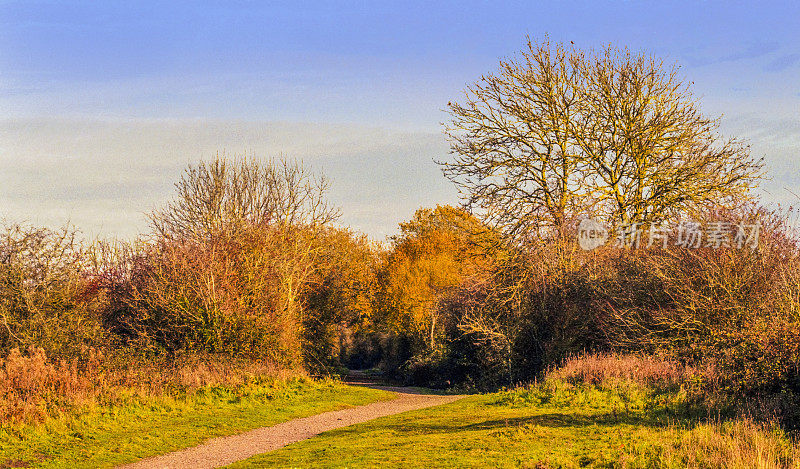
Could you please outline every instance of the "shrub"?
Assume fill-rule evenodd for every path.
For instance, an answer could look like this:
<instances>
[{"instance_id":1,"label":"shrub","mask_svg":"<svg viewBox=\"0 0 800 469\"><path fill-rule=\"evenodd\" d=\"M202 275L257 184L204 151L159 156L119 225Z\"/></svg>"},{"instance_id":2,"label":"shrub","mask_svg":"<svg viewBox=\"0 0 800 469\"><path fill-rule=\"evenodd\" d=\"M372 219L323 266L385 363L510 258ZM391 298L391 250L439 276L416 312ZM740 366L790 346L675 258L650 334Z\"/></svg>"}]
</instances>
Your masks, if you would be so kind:
<instances>
[{"instance_id":1,"label":"shrub","mask_svg":"<svg viewBox=\"0 0 800 469\"><path fill-rule=\"evenodd\" d=\"M235 158L231 160L219 156L212 162L189 166L181 180L176 184L177 194L174 200L151 214L152 237L132 247L104 250L111 258L100 262L95 275L110 298L104 317L105 325L129 343L136 342L172 353L183 351L202 351L268 359L289 366L299 364L303 356L304 300L311 284L321 251L320 237L339 213L324 200L327 184L324 178L314 178L300 165L281 160L263 163L251 158Z\"/></svg>"},{"instance_id":2,"label":"shrub","mask_svg":"<svg viewBox=\"0 0 800 469\"><path fill-rule=\"evenodd\" d=\"M248 232L240 231L234 235L222 232L207 242L184 240L163 240L128 251L126 275L118 276L110 272L100 272L98 277L107 282L102 285L113 297L105 317L107 326L128 339L152 344L169 351L205 351L268 358L277 362L290 364L299 360L299 311L293 302L296 294L286 282L283 270L294 266L283 264L293 261L286 258L287 243L296 242L291 236L305 236L302 232L284 233L268 228L254 228ZM307 268L302 264L293 267Z\"/></svg>"},{"instance_id":3,"label":"shrub","mask_svg":"<svg viewBox=\"0 0 800 469\"><path fill-rule=\"evenodd\" d=\"M529 241L509 247L510 254L487 281L462 283L438 304L443 324L455 324L456 328L442 328L447 338L433 354L418 356L407 369L419 377L431 376L436 383L446 380L488 388L535 379L552 366L564 363L563 374L570 370L583 379L604 380L604 373L640 373L640 366L675 378L691 369L693 396L703 395L710 405L721 408L738 408L738 412L760 419L779 419L790 429L800 418L800 243L781 214L751 207L746 210L707 213L712 220L761 222L759 249L673 247L629 250L607 247L587 252L562 239ZM633 361L595 355L586 360L570 358L579 353L625 351L658 358L639 358Z\"/></svg>"},{"instance_id":4,"label":"shrub","mask_svg":"<svg viewBox=\"0 0 800 469\"><path fill-rule=\"evenodd\" d=\"M797 299L800 294L800 269L798 240L783 219L776 214L760 210L749 215L763 224L758 249L672 249L646 252L639 256L620 256L617 260L619 272L625 274L608 291L607 309L603 313L607 319L606 329L612 345L626 349L668 354L676 359L715 370L706 380L709 393L726 395L729 401L750 412L768 413L757 417L777 417L790 426L797 425L800 409L800 319ZM731 221L732 213L719 213L714 216Z\"/></svg>"},{"instance_id":5,"label":"shrub","mask_svg":"<svg viewBox=\"0 0 800 469\"><path fill-rule=\"evenodd\" d=\"M41 347L54 356L73 357L88 346L95 346L107 340L98 312L100 305L95 285L86 278L85 271L87 266L86 249L76 238L77 234L73 228L65 227L58 231L12 224L4 227L5 232L0 237L0 353L6 353L15 348Z\"/></svg>"}]
</instances>

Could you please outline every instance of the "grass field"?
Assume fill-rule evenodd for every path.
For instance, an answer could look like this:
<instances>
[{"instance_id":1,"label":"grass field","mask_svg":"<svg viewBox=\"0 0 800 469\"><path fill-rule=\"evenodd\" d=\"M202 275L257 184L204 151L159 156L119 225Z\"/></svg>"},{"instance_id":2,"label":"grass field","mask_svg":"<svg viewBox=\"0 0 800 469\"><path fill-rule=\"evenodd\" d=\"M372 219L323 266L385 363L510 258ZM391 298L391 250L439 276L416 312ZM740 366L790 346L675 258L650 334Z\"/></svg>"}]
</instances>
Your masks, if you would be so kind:
<instances>
[{"instance_id":1,"label":"grass field","mask_svg":"<svg viewBox=\"0 0 800 469\"><path fill-rule=\"evenodd\" d=\"M83 412L50 419L40 424L0 428L0 467L59 467L82 468L107 467L196 445L208 438L233 434L305 416L391 398L391 393L359 387L350 387L334 381L314 381L306 379L277 380L270 379L236 387L206 387L191 393L136 401L121 406L88 408Z\"/></svg>"},{"instance_id":2,"label":"grass field","mask_svg":"<svg viewBox=\"0 0 800 469\"><path fill-rule=\"evenodd\" d=\"M597 385L571 385L555 379L526 388L485 395L472 396L451 404L384 418L332 432L229 466L233 468L272 467L527 467L538 468L577 467L615 468L631 467L658 468L700 467L711 468L758 467L800 467L797 451L780 431L767 429L748 422L710 423L694 414L680 392L661 392L631 383L620 382Z\"/></svg>"},{"instance_id":3,"label":"grass field","mask_svg":"<svg viewBox=\"0 0 800 469\"><path fill-rule=\"evenodd\" d=\"M450 404L379 419L330 432L229 466L235 468L266 467L509 467L554 468L800 468L800 454L794 441L776 427L759 425L746 420L718 421L691 403L682 387L649 385L611 377L598 382L575 382L567 373L553 373L541 383L495 393L470 396ZM299 417L391 398L391 393L329 381L265 379L237 387L205 387L191 393L143 400L111 408L97 407L35 425L2 428L0 434L0 467L107 467L195 445L210 437L229 435Z\"/></svg>"}]
</instances>

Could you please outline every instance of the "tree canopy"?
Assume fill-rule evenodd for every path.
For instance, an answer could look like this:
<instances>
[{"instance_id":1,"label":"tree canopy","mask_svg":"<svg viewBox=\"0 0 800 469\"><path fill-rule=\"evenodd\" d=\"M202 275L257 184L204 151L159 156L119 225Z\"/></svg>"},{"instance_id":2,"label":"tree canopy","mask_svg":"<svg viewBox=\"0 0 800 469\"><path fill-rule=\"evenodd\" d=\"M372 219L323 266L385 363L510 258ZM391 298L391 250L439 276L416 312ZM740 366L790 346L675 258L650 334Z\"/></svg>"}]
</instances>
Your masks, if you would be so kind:
<instances>
[{"instance_id":1,"label":"tree canopy","mask_svg":"<svg viewBox=\"0 0 800 469\"><path fill-rule=\"evenodd\" d=\"M697 211L708 204L731 205L746 198L761 173L762 161L751 157L748 146L737 139L724 139L718 134L719 121L703 116L687 82L678 77L678 68L649 55L608 46L598 51L582 51L573 45L555 44L546 39L537 43L528 39L527 46L516 58L500 61L499 72L487 74L466 89L464 102L448 104L451 120L444 126L455 158L442 162L445 174L461 188L466 204L509 235L557 233L579 217L592 216L612 225L634 222L650 223Z\"/></svg>"},{"instance_id":2,"label":"tree canopy","mask_svg":"<svg viewBox=\"0 0 800 469\"><path fill-rule=\"evenodd\" d=\"M469 278L475 279L487 275L491 270L500 254L498 248L497 233L489 229L477 219L465 211L447 205L418 210L410 221L400 224L401 234L393 238L393 248L386 263L384 275L384 291L387 308L385 320L394 331L403 331L432 346L435 340L438 317L438 302Z\"/></svg>"}]
</instances>

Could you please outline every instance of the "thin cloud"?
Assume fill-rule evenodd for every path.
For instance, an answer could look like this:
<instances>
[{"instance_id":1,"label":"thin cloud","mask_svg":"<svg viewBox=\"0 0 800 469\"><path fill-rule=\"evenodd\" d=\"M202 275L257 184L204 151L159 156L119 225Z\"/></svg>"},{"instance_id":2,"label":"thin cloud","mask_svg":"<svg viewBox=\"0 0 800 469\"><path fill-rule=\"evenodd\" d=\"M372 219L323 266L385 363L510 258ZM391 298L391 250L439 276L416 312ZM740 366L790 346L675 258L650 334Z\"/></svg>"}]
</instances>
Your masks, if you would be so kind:
<instances>
[{"instance_id":1,"label":"thin cloud","mask_svg":"<svg viewBox=\"0 0 800 469\"><path fill-rule=\"evenodd\" d=\"M778 203L786 205L797 205L798 201L795 194L800 193L800 174L797 170L797 163L800 158L800 119L794 118L785 118L779 119L748 116L724 119L722 123L725 134L734 135L747 139L751 146L751 151L753 155L765 158L765 163L768 179L762 183L759 191L763 197L763 201L767 203Z\"/></svg>"},{"instance_id":2,"label":"thin cloud","mask_svg":"<svg viewBox=\"0 0 800 469\"><path fill-rule=\"evenodd\" d=\"M777 42L753 42L733 53L721 54L708 51L694 50L684 54L684 60L691 66L704 66L729 62L734 62L759 58L770 54L778 50L781 45ZM727 46L725 49L730 50Z\"/></svg>"},{"instance_id":3,"label":"thin cloud","mask_svg":"<svg viewBox=\"0 0 800 469\"><path fill-rule=\"evenodd\" d=\"M785 70L799 63L800 61L800 53L794 53L792 54L786 54L782 55L771 62L763 68L766 71L776 72Z\"/></svg>"},{"instance_id":4,"label":"thin cloud","mask_svg":"<svg viewBox=\"0 0 800 469\"><path fill-rule=\"evenodd\" d=\"M447 148L441 134L419 132L396 132L362 126L297 123L189 120L93 120L40 118L0 120L0 217L56 227L70 221L91 235L131 237L146 228L145 213L172 197L174 184L187 164L213 157L215 153L250 154L262 158L283 156L301 160L314 171L323 172L331 179L330 200L343 208L343 223L379 239L396 231L397 223L406 219L420 206L456 201L456 191L441 175L433 160L446 154Z\"/></svg>"}]
</instances>

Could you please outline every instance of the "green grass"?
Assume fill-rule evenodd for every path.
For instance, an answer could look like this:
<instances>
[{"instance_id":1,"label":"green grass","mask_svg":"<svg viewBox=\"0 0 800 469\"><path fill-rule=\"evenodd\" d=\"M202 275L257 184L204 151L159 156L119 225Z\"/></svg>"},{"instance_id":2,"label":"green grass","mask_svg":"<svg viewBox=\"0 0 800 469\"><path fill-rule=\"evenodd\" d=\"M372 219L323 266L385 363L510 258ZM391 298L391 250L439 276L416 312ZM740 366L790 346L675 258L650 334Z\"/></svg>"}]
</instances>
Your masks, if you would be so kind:
<instances>
[{"instance_id":1,"label":"green grass","mask_svg":"<svg viewBox=\"0 0 800 469\"><path fill-rule=\"evenodd\" d=\"M630 383L619 382L604 386L574 385L552 381L528 388L466 398L451 404L379 419L355 426L328 432L314 438L228 466L232 468L275 467L534 467L542 468L573 467L688 467L693 460L683 452L682 440L692 447L697 447L698 427L693 422L698 422L680 392L659 392ZM722 465L700 465L696 467L725 467L725 455L721 455Z\"/></svg>"},{"instance_id":2,"label":"green grass","mask_svg":"<svg viewBox=\"0 0 800 469\"><path fill-rule=\"evenodd\" d=\"M122 406L86 409L80 414L71 414L36 425L0 429L0 467L26 463L34 467L107 467L196 445L209 438L233 434L292 419L391 398L394 394L361 387L352 387L331 381L313 381L305 379L295 379L287 381L266 380L235 388L207 387L190 394L182 394L134 401Z\"/></svg>"}]
</instances>

